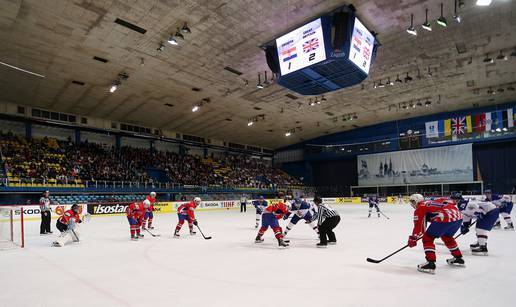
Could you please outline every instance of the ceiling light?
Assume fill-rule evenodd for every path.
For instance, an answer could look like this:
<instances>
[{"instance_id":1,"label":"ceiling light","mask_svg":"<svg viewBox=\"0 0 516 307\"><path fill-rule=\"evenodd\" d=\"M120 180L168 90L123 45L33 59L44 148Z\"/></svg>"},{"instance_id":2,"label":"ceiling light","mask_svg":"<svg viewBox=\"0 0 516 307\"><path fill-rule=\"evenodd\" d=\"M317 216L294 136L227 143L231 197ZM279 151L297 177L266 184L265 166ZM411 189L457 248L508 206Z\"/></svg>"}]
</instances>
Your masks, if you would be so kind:
<instances>
[{"instance_id":1,"label":"ceiling light","mask_svg":"<svg viewBox=\"0 0 516 307\"><path fill-rule=\"evenodd\" d=\"M286 137L290 136L291 134L290 130L289 132L288 130L285 134Z\"/></svg>"},{"instance_id":2,"label":"ceiling light","mask_svg":"<svg viewBox=\"0 0 516 307\"><path fill-rule=\"evenodd\" d=\"M395 81L397 83L402 83L402 81L399 77L399 74L397 74L397 77Z\"/></svg>"},{"instance_id":3,"label":"ceiling light","mask_svg":"<svg viewBox=\"0 0 516 307\"><path fill-rule=\"evenodd\" d=\"M358 117L355 113L352 117L352 119L356 119L354 120L358 119Z\"/></svg>"},{"instance_id":4,"label":"ceiling light","mask_svg":"<svg viewBox=\"0 0 516 307\"><path fill-rule=\"evenodd\" d=\"M497 91L499 93L503 93L504 92L504 88L500 87Z\"/></svg>"},{"instance_id":5,"label":"ceiling light","mask_svg":"<svg viewBox=\"0 0 516 307\"><path fill-rule=\"evenodd\" d=\"M324 95L321 96L321 101L323 102L327 101L327 98L324 97Z\"/></svg>"},{"instance_id":6,"label":"ceiling light","mask_svg":"<svg viewBox=\"0 0 516 307\"><path fill-rule=\"evenodd\" d=\"M256 85L257 89L263 89L264 87L261 82L261 76L259 72L258 75L258 84Z\"/></svg>"},{"instance_id":7,"label":"ceiling light","mask_svg":"<svg viewBox=\"0 0 516 307\"><path fill-rule=\"evenodd\" d=\"M111 93L115 92L118 88L118 85L116 84L114 84L110 87L109 92Z\"/></svg>"},{"instance_id":8,"label":"ceiling light","mask_svg":"<svg viewBox=\"0 0 516 307\"><path fill-rule=\"evenodd\" d=\"M416 108L416 105L413 103L412 103L409 105L413 108Z\"/></svg>"},{"instance_id":9,"label":"ceiling light","mask_svg":"<svg viewBox=\"0 0 516 307\"><path fill-rule=\"evenodd\" d=\"M34 72L23 69L19 67L8 64L0 61L0 64L16 70L33 75L38 77L45 78L45 76Z\"/></svg>"},{"instance_id":10,"label":"ceiling light","mask_svg":"<svg viewBox=\"0 0 516 307\"><path fill-rule=\"evenodd\" d=\"M187 23L186 21L181 29L181 32L187 34L187 33L191 33L191 31L189 27L188 28Z\"/></svg>"},{"instance_id":11,"label":"ceiling light","mask_svg":"<svg viewBox=\"0 0 516 307\"><path fill-rule=\"evenodd\" d=\"M314 106L316 104L312 101L311 97L309 100L309 104L307 105L311 106Z\"/></svg>"},{"instance_id":12,"label":"ceiling light","mask_svg":"<svg viewBox=\"0 0 516 307\"><path fill-rule=\"evenodd\" d=\"M491 4L492 0L477 0L476 3L477 6L489 6Z\"/></svg>"},{"instance_id":13,"label":"ceiling light","mask_svg":"<svg viewBox=\"0 0 516 307\"><path fill-rule=\"evenodd\" d=\"M407 83L413 80L411 76L410 78L408 71L407 74L407 75L404 80L405 80L405 83Z\"/></svg>"},{"instance_id":14,"label":"ceiling light","mask_svg":"<svg viewBox=\"0 0 516 307\"><path fill-rule=\"evenodd\" d=\"M389 76L386 84L391 86L394 85L394 82L391 81L390 78Z\"/></svg>"},{"instance_id":15,"label":"ceiling light","mask_svg":"<svg viewBox=\"0 0 516 307\"><path fill-rule=\"evenodd\" d=\"M377 87L376 82L373 82L373 88L376 89Z\"/></svg>"},{"instance_id":16,"label":"ceiling light","mask_svg":"<svg viewBox=\"0 0 516 307\"><path fill-rule=\"evenodd\" d=\"M510 91L515 91L515 90L514 86L511 85L507 87L507 90Z\"/></svg>"},{"instance_id":17,"label":"ceiling light","mask_svg":"<svg viewBox=\"0 0 516 307\"><path fill-rule=\"evenodd\" d=\"M430 67L428 67L427 77L428 76L430 79L433 75L433 74Z\"/></svg>"},{"instance_id":18,"label":"ceiling light","mask_svg":"<svg viewBox=\"0 0 516 307\"><path fill-rule=\"evenodd\" d=\"M505 132L509 131L508 130L505 126L502 130Z\"/></svg>"},{"instance_id":19,"label":"ceiling light","mask_svg":"<svg viewBox=\"0 0 516 307\"><path fill-rule=\"evenodd\" d=\"M447 21L445 17L443 15L443 3L441 3L441 16L437 19L437 23L442 26L445 27L447 27Z\"/></svg>"},{"instance_id":20,"label":"ceiling light","mask_svg":"<svg viewBox=\"0 0 516 307\"><path fill-rule=\"evenodd\" d=\"M201 108L197 105L194 105L192 109L192 112L196 112Z\"/></svg>"},{"instance_id":21,"label":"ceiling light","mask_svg":"<svg viewBox=\"0 0 516 307\"><path fill-rule=\"evenodd\" d=\"M418 99L417 106L420 107L422 106L422 104Z\"/></svg>"},{"instance_id":22,"label":"ceiling light","mask_svg":"<svg viewBox=\"0 0 516 307\"><path fill-rule=\"evenodd\" d=\"M250 120L247 125L250 126L252 126L254 123L254 121L252 120Z\"/></svg>"},{"instance_id":23,"label":"ceiling light","mask_svg":"<svg viewBox=\"0 0 516 307\"><path fill-rule=\"evenodd\" d=\"M429 107L431 105L431 101L430 100L426 100L425 103L425 107Z\"/></svg>"},{"instance_id":24,"label":"ceiling light","mask_svg":"<svg viewBox=\"0 0 516 307\"><path fill-rule=\"evenodd\" d=\"M491 89L493 88L489 88L487 91L487 95L488 94L492 95L491 94L493 95L497 93L493 90Z\"/></svg>"},{"instance_id":25,"label":"ceiling light","mask_svg":"<svg viewBox=\"0 0 516 307\"><path fill-rule=\"evenodd\" d=\"M174 45L178 45L178 43L174 36L170 36L168 40L167 41L169 44Z\"/></svg>"},{"instance_id":26,"label":"ceiling light","mask_svg":"<svg viewBox=\"0 0 516 307\"><path fill-rule=\"evenodd\" d=\"M489 58L489 54L486 54L486 56L483 61L485 63L493 63L494 61L490 56Z\"/></svg>"},{"instance_id":27,"label":"ceiling light","mask_svg":"<svg viewBox=\"0 0 516 307\"><path fill-rule=\"evenodd\" d=\"M316 96L315 101L316 104L321 104L321 100L319 100Z\"/></svg>"},{"instance_id":28,"label":"ceiling light","mask_svg":"<svg viewBox=\"0 0 516 307\"><path fill-rule=\"evenodd\" d=\"M386 86L382 83L381 79L379 83L378 82L378 87L381 88L382 88Z\"/></svg>"},{"instance_id":29,"label":"ceiling light","mask_svg":"<svg viewBox=\"0 0 516 307\"><path fill-rule=\"evenodd\" d=\"M414 17L412 13L411 16L411 20L410 27L406 30L408 34L415 35L416 37L417 33L417 32L413 25L413 17Z\"/></svg>"},{"instance_id":30,"label":"ceiling light","mask_svg":"<svg viewBox=\"0 0 516 307\"><path fill-rule=\"evenodd\" d=\"M432 28L430 22L428 20L428 9L426 9L425 12L425 22L426 23L422 24L422 28L428 31L432 31Z\"/></svg>"},{"instance_id":31,"label":"ceiling light","mask_svg":"<svg viewBox=\"0 0 516 307\"><path fill-rule=\"evenodd\" d=\"M498 56L495 58L498 60L508 60L507 56L504 54L503 53L501 49L500 52Z\"/></svg>"},{"instance_id":32,"label":"ceiling light","mask_svg":"<svg viewBox=\"0 0 516 307\"><path fill-rule=\"evenodd\" d=\"M501 132L501 129L500 128L496 128L495 132L496 131L497 132Z\"/></svg>"},{"instance_id":33,"label":"ceiling light","mask_svg":"<svg viewBox=\"0 0 516 307\"><path fill-rule=\"evenodd\" d=\"M453 18L455 19L457 23L460 23L462 21L462 17L461 16L458 12L458 6L460 6L461 4L457 2L459 1L457 0L455 0L454 3L454 13ZM464 4L462 1L462 7Z\"/></svg>"}]
</instances>

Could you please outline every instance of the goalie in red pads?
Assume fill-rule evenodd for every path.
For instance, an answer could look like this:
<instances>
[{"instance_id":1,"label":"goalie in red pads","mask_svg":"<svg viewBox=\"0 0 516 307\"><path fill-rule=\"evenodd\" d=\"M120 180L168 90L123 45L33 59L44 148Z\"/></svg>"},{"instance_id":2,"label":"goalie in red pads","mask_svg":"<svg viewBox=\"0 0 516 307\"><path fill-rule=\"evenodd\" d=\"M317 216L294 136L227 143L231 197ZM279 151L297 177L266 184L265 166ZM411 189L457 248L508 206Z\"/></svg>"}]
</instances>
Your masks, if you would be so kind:
<instances>
[{"instance_id":1,"label":"goalie in red pads","mask_svg":"<svg viewBox=\"0 0 516 307\"><path fill-rule=\"evenodd\" d=\"M287 247L288 243L285 242L283 238L283 232L277 220L284 218L282 217L289 212L289 211L285 204L281 202L270 205L263 210L262 219L262 225L259 231L255 240L255 243L261 243L264 241L262 237L270 226L274 232L276 239L277 237L279 247Z\"/></svg>"},{"instance_id":2,"label":"goalie in red pads","mask_svg":"<svg viewBox=\"0 0 516 307\"><path fill-rule=\"evenodd\" d=\"M62 247L71 240L74 242L79 242L79 233L78 229L77 224L82 223L79 213L80 209L78 205L74 203L69 210L65 211L63 215L59 217L56 223L56 228L61 232L58 238L53 242L52 246L57 247Z\"/></svg>"},{"instance_id":3,"label":"goalie in red pads","mask_svg":"<svg viewBox=\"0 0 516 307\"><path fill-rule=\"evenodd\" d=\"M135 240L135 241L144 237L144 235L140 233L140 229L142 224L143 217L145 213L145 209L143 203L139 202L136 202L129 205L126 210L127 217L130 227L131 240Z\"/></svg>"},{"instance_id":4,"label":"goalie in red pads","mask_svg":"<svg viewBox=\"0 0 516 307\"><path fill-rule=\"evenodd\" d=\"M456 242L453 236L461 226L462 222L462 215L453 201L442 199L438 201L432 200L426 202L421 194L414 194L410 196L410 204L415 209L414 216L414 227L412 233L409 237L408 244L409 247L416 247L418 239L422 237L423 245L427 262L418 265L418 271L429 273L434 273L436 266L435 267L436 257L434 240L440 237L452 254L453 258L447 259L447 263L451 265L464 265L464 260ZM426 220L431 223L429 227L425 229Z\"/></svg>"},{"instance_id":5,"label":"goalie in red pads","mask_svg":"<svg viewBox=\"0 0 516 307\"><path fill-rule=\"evenodd\" d=\"M179 238L179 232L185 220L186 222L187 220L191 236L196 234L193 228L193 225L198 225L196 220L194 211L197 206L201 204L201 198L195 196L194 200L184 204L180 205L177 210L179 220L174 233L174 237Z\"/></svg>"}]
</instances>

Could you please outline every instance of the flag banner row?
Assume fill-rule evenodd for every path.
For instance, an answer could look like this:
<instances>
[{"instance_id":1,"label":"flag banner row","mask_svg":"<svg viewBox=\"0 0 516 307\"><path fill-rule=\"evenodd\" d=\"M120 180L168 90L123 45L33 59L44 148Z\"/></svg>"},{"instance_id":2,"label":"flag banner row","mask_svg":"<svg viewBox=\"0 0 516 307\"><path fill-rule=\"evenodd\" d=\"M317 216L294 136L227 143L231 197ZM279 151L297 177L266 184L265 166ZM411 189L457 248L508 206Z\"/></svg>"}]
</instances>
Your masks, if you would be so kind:
<instances>
[{"instance_id":1,"label":"flag banner row","mask_svg":"<svg viewBox=\"0 0 516 307\"><path fill-rule=\"evenodd\" d=\"M482 134L488 132L496 132L507 131L514 128L516 125L516 117L512 107L508 109L463 116L454 117L452 118L427 122L425 123L426 135L428 139L475 134Z\"/></svg>"}]
</instances>

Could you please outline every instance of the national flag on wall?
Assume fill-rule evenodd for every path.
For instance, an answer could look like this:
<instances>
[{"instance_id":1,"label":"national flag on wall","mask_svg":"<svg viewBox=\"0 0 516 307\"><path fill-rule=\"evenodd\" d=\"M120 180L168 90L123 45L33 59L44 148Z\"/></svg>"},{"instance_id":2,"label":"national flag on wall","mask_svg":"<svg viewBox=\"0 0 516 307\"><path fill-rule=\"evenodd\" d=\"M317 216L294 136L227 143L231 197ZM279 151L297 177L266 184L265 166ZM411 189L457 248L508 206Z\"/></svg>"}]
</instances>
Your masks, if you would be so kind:
<instances>
[{"instance_id":1,"label":"national flag on wall","mask_svg":"<svg viewBox=\"0 0 516 307\"><path fill-rule=\"evenodd\" d=\"M496 125L495 129L502 129L503 127L503 112L501 111L497 111L496 114Z\"/></svg>"},{"instance_id":2,"label":"national flag on wall","mask_svg":"<svg viewBox=\"0 0 516 307\"><path fill-rule=\"evenodd\" d=\"M512 108L508 109L507 110L508 124L508 128L511 128L515 126L516 119L514 115L513 110Z\"/></svg>"},{"instance_id":3,"label":"national flag on wall","mask_svg":"<svg viewBox=\"0 0 516 307\"><path fill-rule=\"evenodd\" d=\"M481 133L485 131L486 129L486 117L485 113L481 113L479 114L475 114L475 118L474 125L475 129L474 129L476 133Z\"/></svg>"},{"instance_id":4,"label":"national flag on wall","mask_svg":"<svg viewBox=\"0 0 516 307\"><path fill-rule=\"evenodd\" d=\"M452 131L453 135L460 135L465 134L466 122L465 124L466 121L465 117L459 117L455 118L452 118Z\"/></svg>"},{"instance_id":5,"label":"national flag on wall","mask_svg":"<svg viewBox=\"0 0 516 307\"><path fill-rule=\"evenodd\" d=\"M438 129L439 137L443 137L444 135L444 122L443 120L439 120L438 123Z\"/></svg>"},{"instance_id":6,"label":"national flag on wall","mask_svg":"<svg viewBox=\"0 0 516 307\"><path fill-rule=\"evenodd\" d=\"M444 132L445 136L450 136L451 134L451 119L447 119L445 120L444 121Z\"/></svg>"},{"instance_id":7,"label":"national flag on wall","mask_svg":"<svg viewBox=\"0 0 516 307\"><path fill-rule=\"evenodd\" d=\"M426 138L438 138L439 136L438 121L434 121L430 122L426 122L425 124L426 128Z\"/></svg>"},{"instance_id":8,"label":"national flag on wall","mask_svg":"<svg viewBox=\"0 0 516 307\"><path fill-rule=\"evenodd\" d=\"M466 133L471 133L473 132L472 117L473 116L469 115L467 116L466 117Z\"/></svg>"},{"instance_id":9,"label":"national flag on wall","mask_svg":"<svg viewBox=\"0 0 516 307\"><path fill-rule=\"evenodd\" d=\"M492 113L488 112L486 113L485 114L485 131L489 131L488 132L492 130Z\"/></svg>"}]
</instances>

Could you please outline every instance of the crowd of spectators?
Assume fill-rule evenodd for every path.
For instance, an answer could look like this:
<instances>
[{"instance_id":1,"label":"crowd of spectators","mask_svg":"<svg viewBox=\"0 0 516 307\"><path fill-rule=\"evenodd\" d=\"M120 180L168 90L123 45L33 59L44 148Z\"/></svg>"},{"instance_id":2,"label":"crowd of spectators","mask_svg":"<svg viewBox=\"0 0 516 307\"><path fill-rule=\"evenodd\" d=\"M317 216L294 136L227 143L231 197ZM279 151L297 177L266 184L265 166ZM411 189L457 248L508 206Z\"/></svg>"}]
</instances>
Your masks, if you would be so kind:
<instances>
[{"instance_id":1,"label":"crowd of spectators","mask_svg":"<svg viewBox=\"0 0 516 307\"><path fill-rule=\"evenodd\" d=\"M301 184L298 180L277 169L272 167L267 163L259 159L244 155L224 154L219 157L211 156L206 159L197 156L172 152L129 147L115 148L87 142L76 144L69 139L65 141L58 141L52 138L34 139L28 140L24 138L10 134L0 134L0 147L3 175L18 179L22 182L47 182L54 179L57 183L80 181L121 181L147 183L152 183L156 180L182 185L211 186L215 185L263 188L275 185L283 186ZM149 175L153 170L155 174L163 174L158 178L153 178Z\"/></svg>"}]
</instances>

